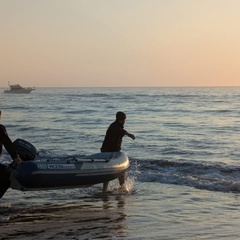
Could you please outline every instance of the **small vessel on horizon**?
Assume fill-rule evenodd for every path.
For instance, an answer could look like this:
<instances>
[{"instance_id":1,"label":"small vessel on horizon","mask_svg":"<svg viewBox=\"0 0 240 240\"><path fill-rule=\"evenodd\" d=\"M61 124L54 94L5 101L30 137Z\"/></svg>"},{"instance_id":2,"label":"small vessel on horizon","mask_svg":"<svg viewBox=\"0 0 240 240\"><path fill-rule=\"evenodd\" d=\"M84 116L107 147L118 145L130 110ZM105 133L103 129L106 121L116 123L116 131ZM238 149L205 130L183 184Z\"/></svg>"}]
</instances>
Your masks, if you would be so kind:
<instances>
[{"instance_id":1,"label":"small vessel on horizon","mask_svg":"<svg viewBox=\"0 0 240 240\"><path fill-rule=\"evenodd\" d=\"M19 94L29 93L34 90L35 90L35 87L26 87L28 88L23 87L18 84L13 84L15 85L10 84L10 82L8 82L8 84L10 88L9 90L4 90L4 93L8 93Z\"/></svg>"}]
</instances>

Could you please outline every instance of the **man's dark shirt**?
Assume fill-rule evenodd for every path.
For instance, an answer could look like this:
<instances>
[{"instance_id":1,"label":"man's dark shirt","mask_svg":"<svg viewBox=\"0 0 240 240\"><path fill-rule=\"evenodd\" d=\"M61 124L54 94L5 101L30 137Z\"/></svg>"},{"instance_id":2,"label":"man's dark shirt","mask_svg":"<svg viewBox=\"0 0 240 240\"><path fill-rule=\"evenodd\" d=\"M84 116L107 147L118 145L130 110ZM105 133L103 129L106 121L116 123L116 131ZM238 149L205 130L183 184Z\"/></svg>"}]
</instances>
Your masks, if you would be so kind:
<instances>
[{"instance_id":1,"label":"man's dark shirt","mask_svg":"<svg viewBox=\"0 0 240 240\"><path fill-rule=\"evenodd\" d=\"M17 153L14 147L12 142L7 133L6 128L2 125L0 123L0 156L2 152L2 144L10 155L11 155L12 159L15 159L17 157Z\"/></svg>"},{"instance_id":2,"label":"man's dark shirt","mask_svg":"<svg viewBox=\"0 0 240 240\"><path fill-rule=\"evenodd\" d=\"M106 132L106 135L101 148L101 152L117 152L121 150L121 147L122 139L126 132L124 129L124 126L122 125L117 121L114 121L109 127Z\"/></svg>"}]
</instances>

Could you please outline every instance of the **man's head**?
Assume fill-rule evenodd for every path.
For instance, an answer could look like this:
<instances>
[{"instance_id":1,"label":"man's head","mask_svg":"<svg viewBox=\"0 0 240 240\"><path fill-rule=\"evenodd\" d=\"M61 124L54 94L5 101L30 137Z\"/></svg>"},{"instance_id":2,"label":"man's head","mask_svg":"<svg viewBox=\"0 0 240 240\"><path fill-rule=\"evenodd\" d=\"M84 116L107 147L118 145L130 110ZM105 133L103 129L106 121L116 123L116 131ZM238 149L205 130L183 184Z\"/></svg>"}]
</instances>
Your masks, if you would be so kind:
<instances>
[{"instance_id":1,"label":"man's head","mask_svg":"<svg viewBox=\"0 0 240 240\"><path fill-rule=\"evenodd\" d=\"M120 111L116 113L116 120L118 121L123 125L124 125L126 117L126 114L123 112Z\"/></svg>"}]
</instances>

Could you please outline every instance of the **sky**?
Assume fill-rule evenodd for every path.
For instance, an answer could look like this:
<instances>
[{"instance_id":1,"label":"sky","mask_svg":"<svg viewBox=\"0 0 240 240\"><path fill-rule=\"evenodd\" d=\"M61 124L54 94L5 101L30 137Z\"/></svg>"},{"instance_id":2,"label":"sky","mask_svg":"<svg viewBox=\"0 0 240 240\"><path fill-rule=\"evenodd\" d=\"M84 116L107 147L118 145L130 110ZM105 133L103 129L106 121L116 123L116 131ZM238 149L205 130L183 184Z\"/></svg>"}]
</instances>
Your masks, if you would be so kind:
<instances>
[{"instance_id":1,"label":"sky","mask_svg":"<svg viewBox=\"0 0 240 240\"><path fill-rule=\"evenodd\" d=\"M27 0L0 0L0 30L1 34L0 43L0 87L8 88L8 81L13 84L17 83L25 87L158 87L213 86L240 86L240 0L234 0L43 0L39 1Z\"/></svg>"}]
</instances>

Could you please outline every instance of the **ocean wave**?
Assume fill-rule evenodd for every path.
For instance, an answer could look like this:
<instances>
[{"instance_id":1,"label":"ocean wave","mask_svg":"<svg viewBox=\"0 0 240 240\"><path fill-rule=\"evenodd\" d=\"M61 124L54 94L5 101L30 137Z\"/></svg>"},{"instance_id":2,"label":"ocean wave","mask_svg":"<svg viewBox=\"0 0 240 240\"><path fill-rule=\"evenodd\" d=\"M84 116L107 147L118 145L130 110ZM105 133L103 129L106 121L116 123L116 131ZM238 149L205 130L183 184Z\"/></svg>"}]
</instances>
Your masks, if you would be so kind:
<instances>
[{"instance_id":1,"label":"ocean wave","mask_svg":"<svg viewBox=\"0 0 240 240\"><path fill-rule=\"evenodd\" d=\"M109 96L109 94L99 93L84 94L78 93L80 94L65 94L66 97L75 98L75 97L80 98L104 98Z\"/></svg>"},{"instance_id":2,"label":"ocean wave","mask_svg":"<svg viewBox=\"0 0 240 240\"><path fill-rule=\"evenodd\" d=\"M196 188L206 190L212 191L229 192L240 193L240 178L239 180L240 166L229 165L221 163L217 164L215 163L211 163L176 161L159 160L143 161L139 161L135 160L138 164L131 162L131 168L138 172L136 177L138 181L143 182L154 182L162 184L171 184L182 185Z\"/></svg>"}]
</instances>

